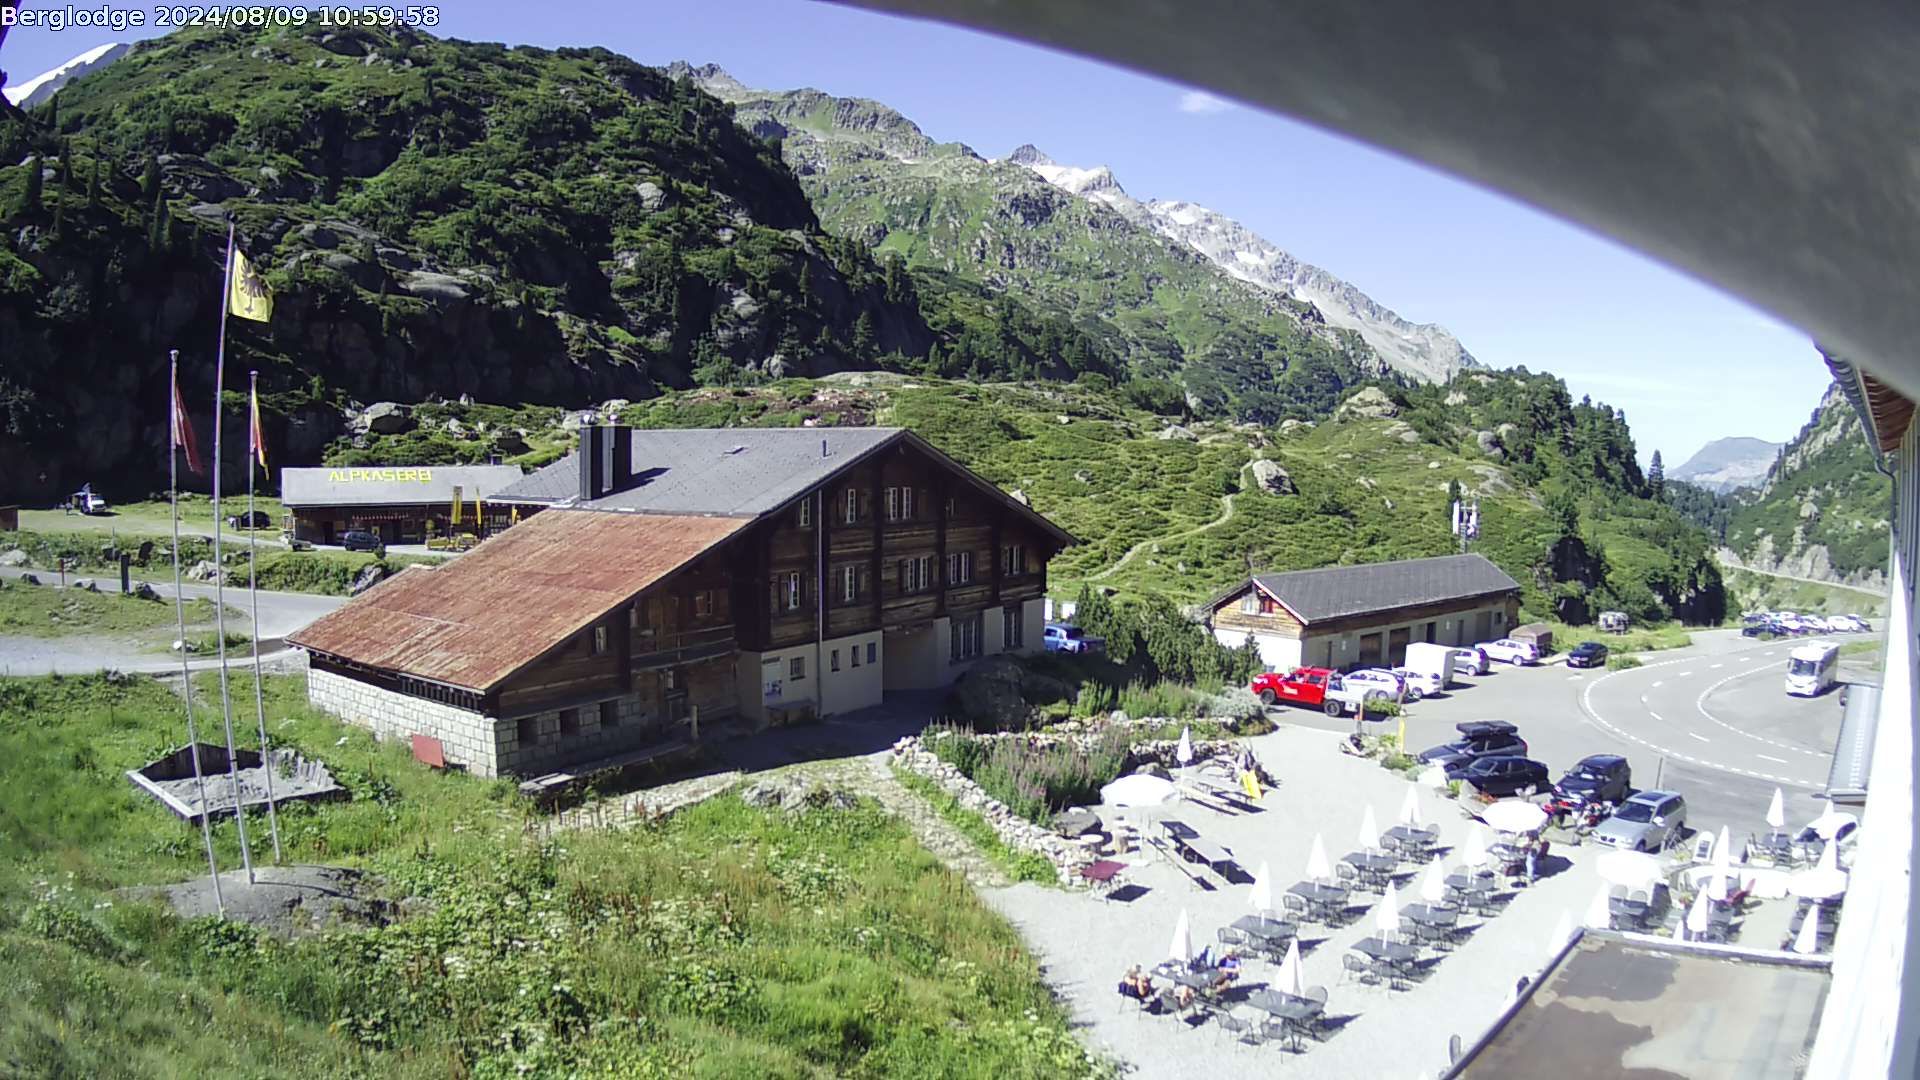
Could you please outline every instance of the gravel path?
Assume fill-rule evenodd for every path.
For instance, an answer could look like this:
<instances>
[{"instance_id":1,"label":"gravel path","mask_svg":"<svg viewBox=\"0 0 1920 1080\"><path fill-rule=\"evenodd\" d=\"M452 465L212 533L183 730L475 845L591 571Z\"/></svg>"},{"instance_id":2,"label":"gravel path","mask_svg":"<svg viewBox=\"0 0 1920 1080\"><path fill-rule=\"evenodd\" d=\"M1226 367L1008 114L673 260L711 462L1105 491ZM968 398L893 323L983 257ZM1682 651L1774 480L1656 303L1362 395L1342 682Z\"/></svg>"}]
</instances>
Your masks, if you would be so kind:
<instances>
[{"instance_id":1,"label":"gravel path","mask_svg":"<svg viewBox=\"0 0 1920 1080\"><path fill-rule=\"evenodd\" d=\"M1087 576L1084 580L1089 581L1105 580L1125 568L1133 559L1144 551L1155 546L1178 541L1218 527L1230 521L1234 512L1234 502L1237 496L1247 493L1252 482L1251 469L1254 461L1262 460L1266 455L1257 455L1241 469L1242 486L1238 491L1220 496L1222 507L1221 514L1216 518L1173 534L1158 536L1142 541L1126 551L1115 563L1103 570Z\"/></svg>"}]
</instances>

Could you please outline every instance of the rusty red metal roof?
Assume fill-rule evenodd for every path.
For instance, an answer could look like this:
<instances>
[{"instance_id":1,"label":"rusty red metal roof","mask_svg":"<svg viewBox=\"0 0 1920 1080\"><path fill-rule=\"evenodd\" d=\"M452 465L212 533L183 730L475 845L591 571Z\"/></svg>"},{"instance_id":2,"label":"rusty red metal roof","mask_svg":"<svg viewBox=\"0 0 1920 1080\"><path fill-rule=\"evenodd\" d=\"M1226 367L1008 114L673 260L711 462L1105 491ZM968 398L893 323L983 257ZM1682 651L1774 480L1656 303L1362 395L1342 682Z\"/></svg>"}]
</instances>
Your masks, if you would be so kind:
<instances>
[{"instance_id":1,"label":"rusty red metal roof","mask_svg":"<svg viewBox=\"0 0 1920 1080\"><path fill-rule=\"evenodd\" d=\"M675 516L577 510L552 510L535 515L435 569L408 569L289 637L289 643L358 664L484 692L751 523L749 518Z\"/></svg>"}]
</instances>

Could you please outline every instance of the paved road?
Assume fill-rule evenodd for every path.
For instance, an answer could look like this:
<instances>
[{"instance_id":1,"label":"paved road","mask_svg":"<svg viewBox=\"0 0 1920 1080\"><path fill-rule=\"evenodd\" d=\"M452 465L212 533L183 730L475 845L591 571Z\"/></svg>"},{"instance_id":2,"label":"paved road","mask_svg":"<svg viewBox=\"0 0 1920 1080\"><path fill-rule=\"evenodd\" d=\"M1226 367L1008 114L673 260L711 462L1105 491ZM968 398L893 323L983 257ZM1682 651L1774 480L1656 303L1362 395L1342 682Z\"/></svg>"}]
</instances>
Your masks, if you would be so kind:
<instances>
[{"instance_id":1,"label":"paved road","mask_svg":"<svg viewBox=\"0 0 1920 1080\"><path fill-rule=\"evenodd\" d=\"M1569 670L1556 664L1516 669L1497 665L1492 673L1450 693L1418 703L1407 718L1407 742L1415 751L1453 738L1452 725L1469 719L1504 719L1519 725L1533 756L1559 774L1585 754L1618 753L1629 758L1636 787L1664 786L1688 797L1692 828L1728 827L1738 836L1765 830L1764 813L1774 787L1783 789L1790 827L1816 817L1825 804L1812 796L1824 787L1841 712L1834 693L1811 699L1786 696L1782 683L1790 641L1756 642L1730 630L1697 632L1692 648L1645 654L1648 666L1617 672ZM1290 709L1278 715L1300 725L1351 731L1352 720L1332 720L1308 711ZM1873 679L1864 662L1843 664L1843 680Z\"/></svg>"},{"instance_id":2,"label":"paved road","mask_svg":"<svg viewBox=\"0 0 1920 1080\"><path fill-rule=\"evenodd\" d=\"M107 637L80 636L57 638L0 638L0 669L19 674L77 674L109 669L125 672L159 672L178 669L178 659L140 650L127 642ZM261 590L259 596L260 636L263 658L280 648L280 640L347 602L343 597ZM245 614L250 609L249 591L230 587L224 590L227 605ZM0 568L0 576L16 578L27 572L35 573L47 587L58 587L58 575L47 571ZM181 591L186 597L212 599L216 590L210 585L183 583ZM251 649L231 650L231 663L251 663ZM149 582L165 599L174 596L172 583ZM191 664L196 670L216 666L218 661L200 660ZM246 619L242 616L236 629L248 629ZM93 581L108 582L106 575L95 575ZM69 575L69 582L86 575Z\"/></svg>"}]
</instances>

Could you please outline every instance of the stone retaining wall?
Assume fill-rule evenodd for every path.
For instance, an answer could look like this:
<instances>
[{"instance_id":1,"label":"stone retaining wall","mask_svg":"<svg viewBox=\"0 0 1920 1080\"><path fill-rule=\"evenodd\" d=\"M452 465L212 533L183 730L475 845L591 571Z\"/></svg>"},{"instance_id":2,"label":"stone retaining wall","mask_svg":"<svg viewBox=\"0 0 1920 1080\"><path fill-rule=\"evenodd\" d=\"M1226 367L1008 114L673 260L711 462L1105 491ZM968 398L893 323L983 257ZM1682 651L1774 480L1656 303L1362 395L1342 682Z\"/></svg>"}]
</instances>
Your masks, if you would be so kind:
<instances>
[{"instance_id":1,"label":"stone retaining wall","mask_svg":"<svg viewBox=\"0 0 1920 1080\"><path fill-rule=\"evenodd\" d=\"M1091 850L1069 841L1048 828L1027 820L926 748L921 736L910 736L897 741L890 750L894 765L931 780L963 807L980 814L1008 847L1040 855L1053 865L1061 886L1084 887L1087 883L1078 870L1098 857ZM1068 743L1085 748L1101 739L1104 730L1114 727L1157 727L1170 721L1147 718L1135 720L1119 718L1099 728L1059 733L986 733L974 737L985 739L1024 739L1039 748ZM1129 745L1129 766L1135 769L1151 763L1176 768L1177 740L1156 740ZM1219 754L1236 752L1236 741L1193 739L1193 760L1199 763ZM1262 768L1262 782L1272 783Z\"/></svg>"}]
</instances>

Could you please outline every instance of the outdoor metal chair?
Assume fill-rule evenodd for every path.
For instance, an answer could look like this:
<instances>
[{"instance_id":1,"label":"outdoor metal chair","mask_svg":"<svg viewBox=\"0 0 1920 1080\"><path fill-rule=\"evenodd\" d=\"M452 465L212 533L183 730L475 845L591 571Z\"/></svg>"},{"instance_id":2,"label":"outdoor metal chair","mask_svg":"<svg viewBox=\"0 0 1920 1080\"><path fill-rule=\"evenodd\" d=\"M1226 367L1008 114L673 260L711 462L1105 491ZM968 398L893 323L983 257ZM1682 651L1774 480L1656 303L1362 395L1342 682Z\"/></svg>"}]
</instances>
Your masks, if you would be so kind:
<instances>
[{"instance_id":1,"label":"outdoor metal chair","mask_svg":"<svg viewBox=\"0 0 1920 1080\"><path fill-rule=\"evenodd\" d=\"M1229 927L1222 927L1217 930L1217 939L1222 945L1238 946L1248 944L1247 935L1242 931Z\"/></svg>"},{"instance_id":2,"label":"outdoor metal chair","mask_svg":"<svg viewBox=\"0 0 1920 1080\"><path fill-rule=\"evenodd\" d=\"M1240 1014L1237 1009L1230 1009L1217 1014L1217 1024L1221 1030L1243 1041L1248 1041L1249 1033L1256 1033L1257 1040L1258 1025Z\"/></svg>"},{"instance_id":3,"label":"outdoor metal chair","mask_svg":"<svg viewBox=\"0 0 1920 1080\"><path fill-rule=\"evenodd\" d=\"M1365 958L1350 952L1343 955L1343 978L1356 979L1363 983L1377 983L1378 977L1374 968Z\"/></svg>"},{"instance_id":4,"label":"outdoor metal chair","mask_svg":"<svg viewBox=\"0 0 1920 1080\"><path fill-rule=\"evenodd\" d=\"M1275 1018L1261 1020L1262 1033L1266 1042L1279 1042L1290 1043L1296 1053L1299 1049L1299 1035L1292 1025L1283 1020Z\"/></svg>"},{"instance_id":5,"label":"outdoor metal chair","mask_svg":"<svg viewBox=\"0 0 1920 1080\"><path fill-rule=\"evenodd\" d=\"M1385 959L1375 959L1370 966L1377 981L1383 981L1389 989L1400 989L1404 987L1403 974L1399 966Z\"/></svg>"},{"instance_id":6,"label":"outdoor metal chair","mask_svg":"<svg viewBox=\"0 0 1920 1080\"><path fill-rule=\"evenodd\" d=\"M1327 987L1320 985L1306 988L1304 998L1315 1005L1315 1011L1307 1022L1309 1037L1317 1038L1324 1027L1325 1007L1329 997Z\"/></svg>"},{"instance_id":7,"label":"outdoor metal chair","mask_svg":"<svg viewBox=\"0 0 1920 1080\"><path fill-rule=\"evenodd\" d=\"M1340 883L1350 888L1364 887L1365 883L1358 870L1351 864L1341 861L1334 866L1336 876Z\"/></svg>"},{"instance_id":8,"label":"outdoor metal chair","mask_svg":"<svg viewBox=\"0 0 1920 1080\"><path fill-rule=\"evenodd\" d=\"M1282 899L1283 908L1288 914L1301 917L1308 916L1310 907L1305 897L1290 892L1283 894Z\"/></svg>"}]
</instances>

